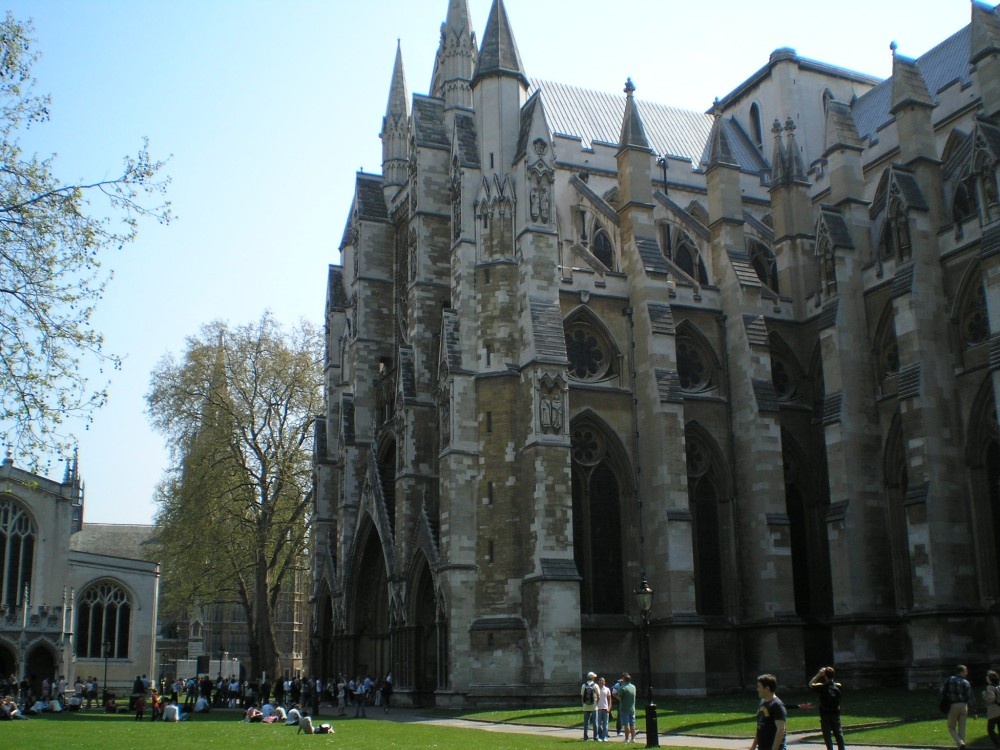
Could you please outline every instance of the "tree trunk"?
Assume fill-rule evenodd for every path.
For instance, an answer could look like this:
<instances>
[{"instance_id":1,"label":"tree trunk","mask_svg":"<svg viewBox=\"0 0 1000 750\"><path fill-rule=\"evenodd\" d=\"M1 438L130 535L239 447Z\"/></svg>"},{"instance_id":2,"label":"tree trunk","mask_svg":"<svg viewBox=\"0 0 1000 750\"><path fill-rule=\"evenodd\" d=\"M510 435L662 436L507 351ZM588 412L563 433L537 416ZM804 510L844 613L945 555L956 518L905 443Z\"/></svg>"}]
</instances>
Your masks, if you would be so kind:
<instances>
[{"instance_id":1,"label":"tree trunk","mask_svg":"<svg viewBox=\"0 0 1000 750\"><path fill-rule=\"evenodd\" d=\"M269 593L269 574L266 557L261 550L256 556L255 602L252 627L253 640L256 647L256 658L252 654L253 678L260 678L265 671L271 680L279 675L279 656L277 650L273 613Z\"/></svg>"}]
</instances>

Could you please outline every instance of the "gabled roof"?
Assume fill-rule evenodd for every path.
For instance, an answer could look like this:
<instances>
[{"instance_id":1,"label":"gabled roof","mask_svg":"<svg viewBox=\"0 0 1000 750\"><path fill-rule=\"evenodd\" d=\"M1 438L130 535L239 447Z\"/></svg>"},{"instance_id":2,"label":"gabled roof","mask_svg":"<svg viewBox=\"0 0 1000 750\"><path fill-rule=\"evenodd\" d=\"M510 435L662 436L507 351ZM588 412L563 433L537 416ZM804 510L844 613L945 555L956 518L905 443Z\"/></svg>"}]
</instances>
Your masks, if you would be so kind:
<instances>
[{"instance_id":1,"label":"gabled roof","mask_svg":"<svg viewBox=\"0 0 1000 750\"><path fill-rule=\"evenodd\" d=\"M916 60L920 74L930 95L934 96L951 82L958 82L964 85L972 81L969 62L970 48L970 27L966 26ZM870 138L876 134L877 130L891 120L893 82L891 76L862 96L851 106L858 133L861 138Z\"/></svg>"},{"instance_id":2,"label":"gabled roof","mask_svg":"<svg viewBox=\"0 0 1000 750\"><path fill-rule=\"evenodd\" d=\"M135 560L151 561L148 544L152 541L154 527L150 525L104 524L88 524L70 537L70 549L74 551Z\"/></svg>"},{"instance_id":3,"label":"gabled roof","mask_svg":"<svg viewBox=\"0 0 1000 750\"><path fill-rule=\"evenodd\" d=\"M739 166L742 171L756 174L771 167L753 144L737 120L732 117L720 117L717 126L706 142L699 160L701 167L705 168L717 158L722 162ZM712 153L715 148L721 149L716 153Z\"/></svg>"},{"instance_id":4,"label":"gabled roof","mask_svg":"<svg viewBox=\"0 0 1000 750\"><path fill-rule=\"evenodd\" d=\"M618 147L627 99L620 94L596 91L540 79L532 79L530 91L540 90L548 123L553 133L580 138L584 147L589 147L596 142ZM636 99L635 103L643 122L645 134L651 148L655 153L689 159L696 166L704 150L712 124L712 117L703 113Z\"/></svg>"},{"instance_id":5,"label":"gabled roof","mask_svg":"<svg viewBox=\"0 0 1000 750\"><path fill-rule=\"evenodd\" d=\"M559 304L548 300L530 299L530 305L533 343L536 353L541 357L553 358L559 361L566 361L566 354L565 333Z\"/></svg>"}]
</instances>

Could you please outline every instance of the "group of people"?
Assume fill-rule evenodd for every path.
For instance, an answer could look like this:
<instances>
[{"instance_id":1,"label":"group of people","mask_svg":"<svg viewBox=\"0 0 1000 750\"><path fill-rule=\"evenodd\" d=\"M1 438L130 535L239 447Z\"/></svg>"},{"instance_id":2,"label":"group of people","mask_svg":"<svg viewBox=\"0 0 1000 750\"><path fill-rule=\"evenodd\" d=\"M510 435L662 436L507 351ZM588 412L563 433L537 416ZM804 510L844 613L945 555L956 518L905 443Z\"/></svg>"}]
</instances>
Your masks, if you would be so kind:
<instances>
[{"instance_id":1,"label":"group of people","mask_svg":"<svg viewBox=\"0 0 1000 750\"><path fill-rule=\"evenodd\" d=\"M268 701L259 708L253 702L244 713L243 721L250 723L283 723L289 726L298 726L297 733L314 734L334 734L334 728L327 723L315 725L311 716L302 710L299 704L294 704L286 711L280 703L275 705Z\"/></svg>"},{"instance_id":2,"label":"group of people","mask_svg":"<svg viewBox=\"0 0 1000 750\"><path fill-rule=\"evenodd\" d=\"M609 730L610 718L616 705L618 709L616 724L616 732L619 737L624 731L625 743L635 743L635 719L636 689L628 673L623 673L611 688L607 686L606 679L590 671L581 687L580 693L583 709L583 741L591 740L602 742L609 742Z\"/></svg>"},{"instance_id":3,"label":"group of people","mask_svg":"<svg viewBox=\"0 0 1000 750\"><path fill-rule=\"evenodd\" d=\"M338 711L337 716L346 716L348 707L352 705L355 707L355 718L367 718L367 707L381 707L386 714L390 710L393 690L393 680L391 672L376 682L372 680L370 676L359 676L349 680L341 673L331 688L332 698L336 700Z\"/></svg>"},{"instance_id":4,"label":"group of people","mask_svg":"<svg viewBox=\"0 0 1000 750\"><path fill-rule=\"evenodd\" d=\"M978 711L974 691L968 679L968 668L961 664L956 667L955 672L944 681L940 687L941 707L942 712L947 714L948 731L959 750L965 750L967 718L971 712L974 719L978 717ZM983 693L987 722L987 733L994 748L1000 748L1000 674L993 670L988 670L985 676L987 684Z\"/></svg>"}]
</instances>

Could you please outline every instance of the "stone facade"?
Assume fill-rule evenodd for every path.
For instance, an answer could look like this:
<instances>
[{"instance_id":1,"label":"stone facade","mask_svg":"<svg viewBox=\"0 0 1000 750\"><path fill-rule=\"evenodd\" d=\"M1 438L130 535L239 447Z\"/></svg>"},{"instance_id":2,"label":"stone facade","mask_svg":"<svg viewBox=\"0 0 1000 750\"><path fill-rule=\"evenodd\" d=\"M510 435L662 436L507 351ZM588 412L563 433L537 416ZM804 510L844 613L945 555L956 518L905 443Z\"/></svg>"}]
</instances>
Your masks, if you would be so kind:
<instances>
[{"instance_id":1,"label":"stone facade","mask_svg":"<svg viewBox=\"0 0 1000 750\"><path fill-rule=\"evenodd\" d=\"M467 0L449 0L429 95L408 97L398 50L383 128L383 175L359 173L337 265L330 267L327 302L326 413L317 425L314 670L321 675L392 672L399 700L442 706L567 700L589 669L608 675L627 669L662 695L697 694L749 684L764 670L796 685L825 662L856 683L926 685L957 661L984 665L999 634L1000 467L996 398L1000 377L1000 214L997 185L1000 138L1000 21L994 8L973 4L970 24L916 61L895 54L891 79L880 80L781 50L705 114L640 101L630 80L618 97L527 78L503 3L495 1L480 45L470 28ZM637 589L644 578L656 591L649 631L651 670L643 675Z\"/></svg>"},{"instance_id":2,"label":"stone facade","mask_svg":"<svg viewBox=\"0 0 1000 750\"><path fill-rule=\"evenodd\" d=\"M0 465L0 673L28 679L36 695L40 695L42 679L64 676L71 687L76 677L94 677L119 697L130 694L135 675L154 675L159 565L148 560L144 546L151 536L151 525L84 524L84 497L75 459L69 463L62 483L17 468L9 454Z\"/></svg>"}]
</instances>

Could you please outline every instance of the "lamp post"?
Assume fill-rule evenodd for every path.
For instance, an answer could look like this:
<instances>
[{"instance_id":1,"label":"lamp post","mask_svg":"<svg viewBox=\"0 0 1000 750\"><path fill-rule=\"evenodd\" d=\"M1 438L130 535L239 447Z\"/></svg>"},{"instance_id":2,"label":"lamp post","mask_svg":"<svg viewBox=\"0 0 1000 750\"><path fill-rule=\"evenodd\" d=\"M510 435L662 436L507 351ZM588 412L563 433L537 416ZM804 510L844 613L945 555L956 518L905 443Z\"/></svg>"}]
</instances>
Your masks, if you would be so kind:
<instances>
[{"instance_id":1,"label":"lamp post","mask_svg":"<svg viewBox=\"0 0 1000 750\"><path fill-rule=\"evenodd\" d=\"M110 655L112 644L108 641L103 641L102 646L104 661L104 676L102 686L103 684L103 703L106 704L108 700L109 695L107 679L108 671L108 660Z\"/></svg>"},{"instance_id":2,"label":"lamp post","mask_svg":"<svg viewBox=\"0 0 1000 750\"><path fill-rule=\"evenodd\" d=\"M644 647L643 660L643 668L646 681L646 697L647 701L646 716L646 747L659 747L658 734L658 726L655 703L653 703L652 688L650 641L649 630L649 619L655 594L643 574L640 588L635 591L636 600L642 619L643 629L642 638Z\"/></svg>"}]
</instances>

